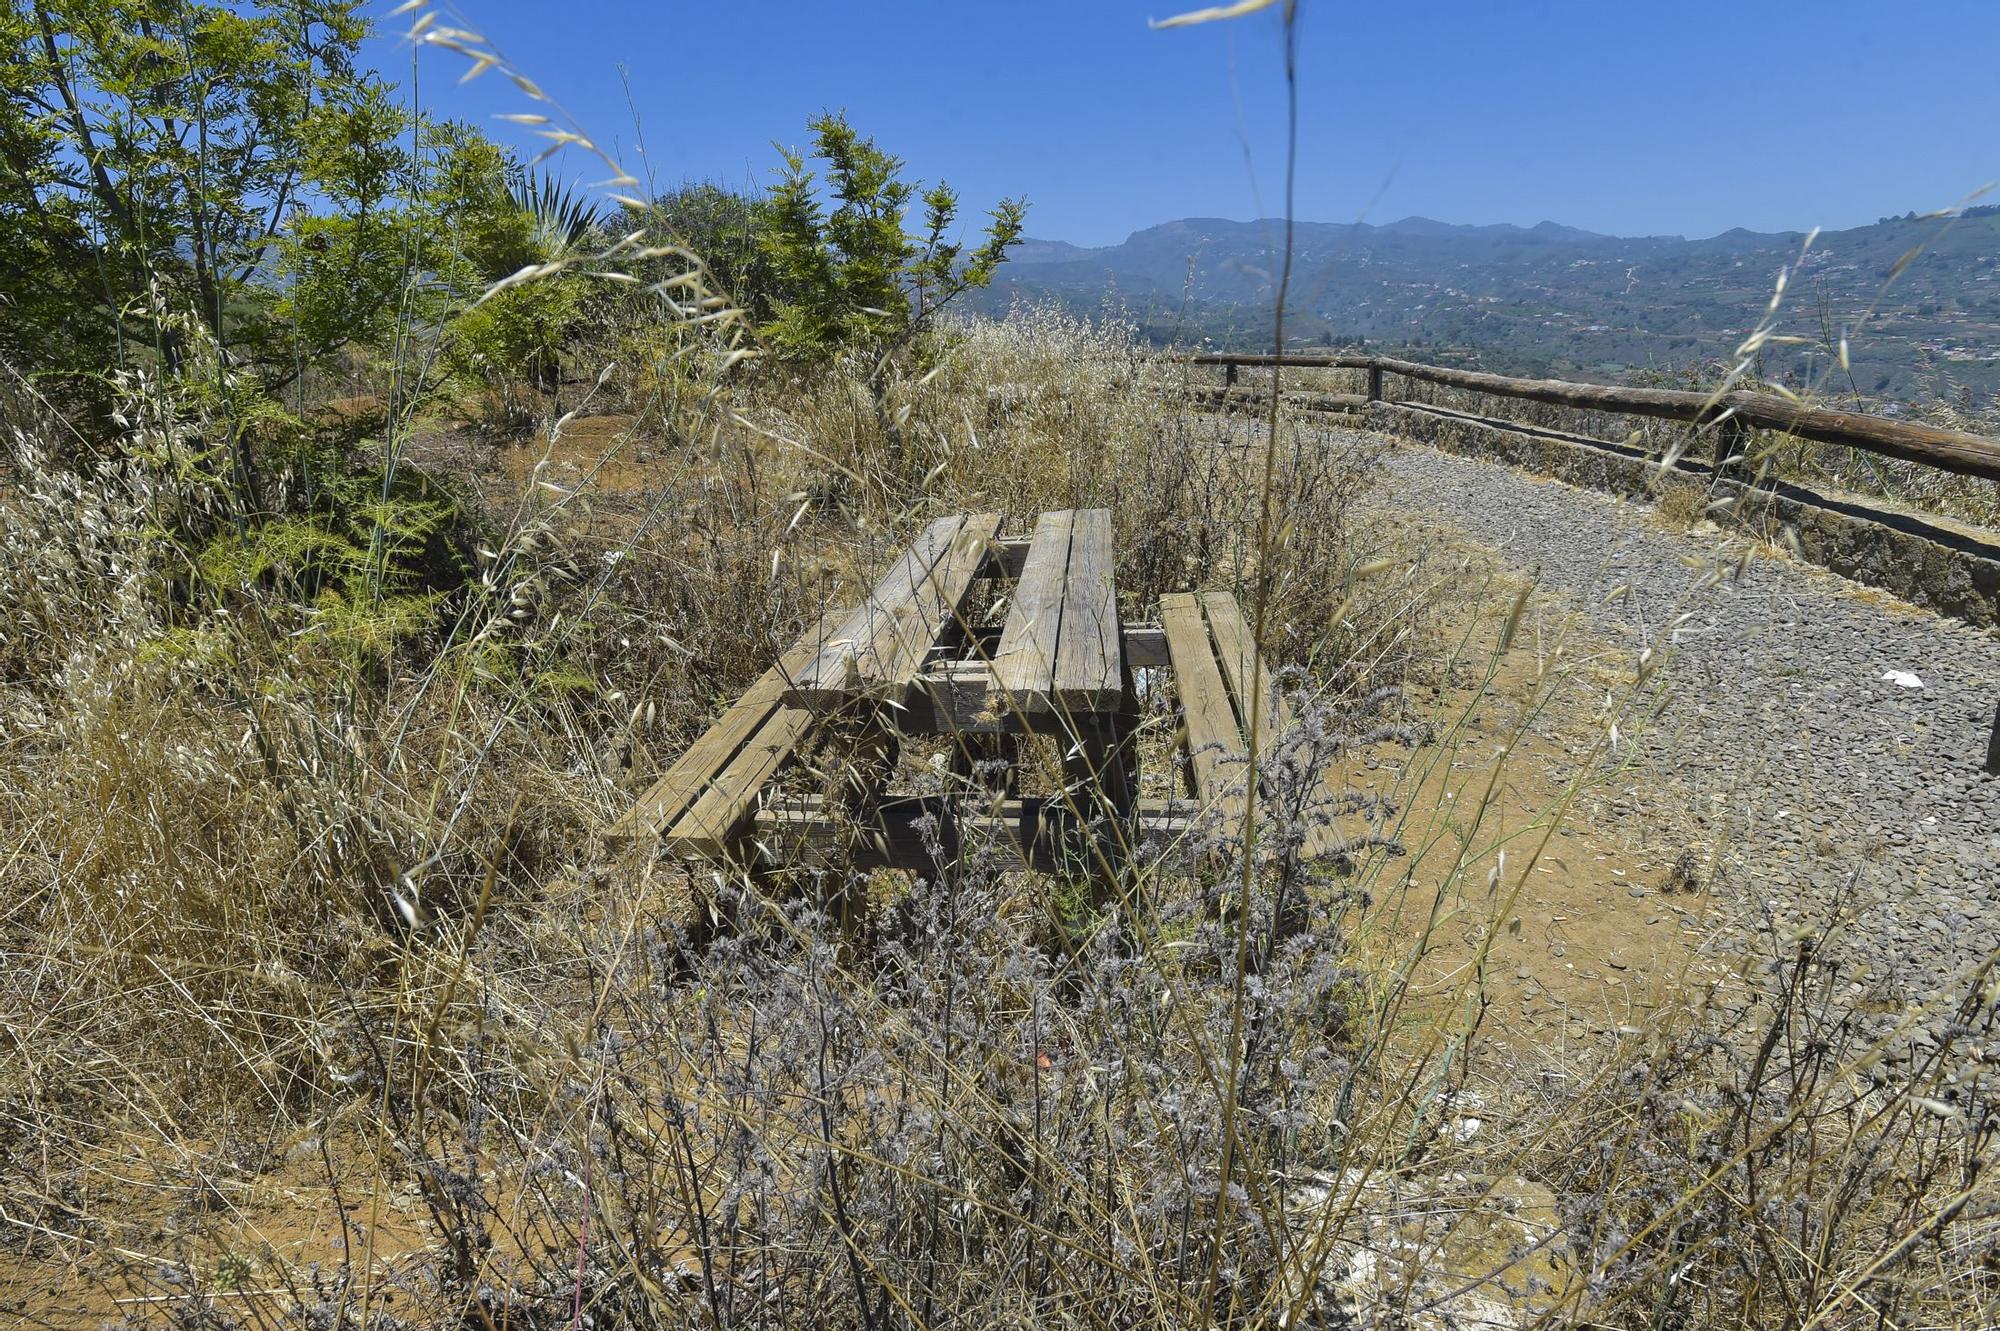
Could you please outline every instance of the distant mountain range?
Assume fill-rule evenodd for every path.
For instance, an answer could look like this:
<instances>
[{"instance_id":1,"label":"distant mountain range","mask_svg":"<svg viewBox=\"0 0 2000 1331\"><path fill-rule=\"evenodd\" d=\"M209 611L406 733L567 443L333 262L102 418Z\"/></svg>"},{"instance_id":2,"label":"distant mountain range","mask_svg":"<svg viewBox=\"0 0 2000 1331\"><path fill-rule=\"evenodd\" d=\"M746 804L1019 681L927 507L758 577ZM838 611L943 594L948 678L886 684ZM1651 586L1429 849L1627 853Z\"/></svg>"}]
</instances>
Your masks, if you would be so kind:
<instances>
[{"instance_id":1,"label":"distant mountain range","mask_svg":"<svg viewBox=\"0 0 2000 1331\"><path fill-rule=\"evenodd\" d=\"M1287 329L1292 346L1356 346L1510 373L1621 380L1668 374L1727 358L1767 310L1780 269L1793 266L1777 331L1806 341L1767 347L1762 372L1773 382L1810 383L1866 400L1947 401L1986 410L2000 390L2000 207L1982 207L1949 218L1887 217L1872 225L1819 234L1801 258L1805 233L1732 230L1711 238L1606 236L1544 220L1535 226L1450 224L1416 216L1384 224L1297 223ZM980 303L992 313L1021 298L1054 299L1078 310L1120 308L1154 340L1267 350L1283 222L1188 218L1137 231L1120 245L1088 249L1056 240L1024 240ZM1848 368L1835 363L1842 332L1851 332Z\"/></svg>"}]
</instances>

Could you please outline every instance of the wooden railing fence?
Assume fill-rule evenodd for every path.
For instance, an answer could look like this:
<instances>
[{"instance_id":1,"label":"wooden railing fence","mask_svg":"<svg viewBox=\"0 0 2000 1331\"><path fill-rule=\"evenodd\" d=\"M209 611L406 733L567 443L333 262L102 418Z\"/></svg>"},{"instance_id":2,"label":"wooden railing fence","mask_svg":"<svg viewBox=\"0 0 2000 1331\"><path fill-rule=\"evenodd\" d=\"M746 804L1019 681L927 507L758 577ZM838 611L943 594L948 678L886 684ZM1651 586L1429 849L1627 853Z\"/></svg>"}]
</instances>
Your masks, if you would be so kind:
<instances>
[{"instance_id":1,"label":"wooden railing fence","mask_svg":"<svg viewBox=\"0 0 2000 1331\"><path fill-rule=\"evenodd\" d=\"M1714 429L1713 459L1718 469L1739 452L1747 429L1757 428L1931 466L1965 475L2000 481L2000 440L1868 414L1816 408L1773 394L1740 391L1712 394L1690 391L1586 384L1556 380L1520 378L1428 365L1366 354L1264 354L1199 353L1180 358L1195 365L1225 367L1227 387L1237 385L1240 367L1279 367L1303 369L1348 369L1365 371L1365 394L1351 396L1353 406L1384 400L1385 374L1484 394L1583 409L1667 419ZM2000 776L2000 715L1996 715L1985 759L1985 770Z\"/></svg>"},{"instance_id":2,"label":"wooden railing fence","mask_svg":"<svg viewBox=\"0 0 2000 1331\"><path fill-rule=\"evenodd\" d=\"M1666 419L1715 428L1717 460L1727 459L1747 428L1763 429L2000 482L2000 440L1873 415L1814 407L1773 394L1741 391L1712 394L1695 391L1586 384L1558 380L1518 378L1361 354L1264 354L1199 353L1182 359L1191 364L1226 367L1226 383L1235 385L1240 367L1363 370L1366 376L1365 401L1382 401L1385 374L1496 396L1578 408Z\"/></svg>"}]
</instances>

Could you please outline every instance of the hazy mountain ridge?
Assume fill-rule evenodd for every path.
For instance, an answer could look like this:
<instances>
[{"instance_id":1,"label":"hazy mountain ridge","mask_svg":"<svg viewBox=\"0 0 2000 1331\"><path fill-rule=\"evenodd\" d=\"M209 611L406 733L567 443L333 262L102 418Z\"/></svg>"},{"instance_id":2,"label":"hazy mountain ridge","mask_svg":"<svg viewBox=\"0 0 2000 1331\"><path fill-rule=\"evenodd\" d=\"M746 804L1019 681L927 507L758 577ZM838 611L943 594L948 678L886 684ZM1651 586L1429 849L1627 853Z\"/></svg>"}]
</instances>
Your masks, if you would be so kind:
<instances>
[{"instance_id":1,"label":"hazy mountain ridge","mask_svg":"<svg viewBox=\"0 0 2000 1331\"><path fill-rule=\"evenodd\" d=\"M1772 379L1825 380L1844 393L1911 399L1943 397L1985 406L2000 387L2000 208L1975 208L1953 218L1885 218L1871 225L1819 234L1801 256L1807 233L1730 230L1708 238L1607 236L1556 223L1467 225L1414 216L1389 223L1296 223L1289 323L1297 344L1368 344L1506 371L1613 379L1725 358L1764 314L1780 269L1793 266L1780 331L1812 342L1767 349L1763 371ZM1222 347L1265 348L1283 221L1185 218L1136 231L1120 244L1093 248L1042 240L1026 241L982 303L992 311L1019 297L1055 297L1074 308L1118 302L1158 340L1211 340ZM1847 372L1832 364L1841 335L1854 329Z\"/></svg>"}]
</instances>

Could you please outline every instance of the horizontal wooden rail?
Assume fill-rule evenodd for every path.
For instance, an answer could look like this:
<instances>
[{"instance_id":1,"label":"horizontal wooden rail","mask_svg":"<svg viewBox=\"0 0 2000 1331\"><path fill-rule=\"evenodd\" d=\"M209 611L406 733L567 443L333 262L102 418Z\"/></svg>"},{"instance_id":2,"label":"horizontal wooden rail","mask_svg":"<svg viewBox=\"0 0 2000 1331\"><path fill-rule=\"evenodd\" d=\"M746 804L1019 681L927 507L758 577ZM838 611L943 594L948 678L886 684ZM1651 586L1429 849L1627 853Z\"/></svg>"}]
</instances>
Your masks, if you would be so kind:
<instances>
[{"instance_id":1,"label":"horizontal wooden rail","mask_svg":"<svg viewBox=\"0 0 2000 1331\"><path fill-rule=\"evenodd\" d=\"M2000 481L2000 441L1964 432L1914 424L1866 414L1810 407L1772 394L1737 391L1716 395L1693 391L1584 384L1558 380L1518 378L1357 354L1309 354L1277 356L1271 354L1202 353L1182 358L1191 364L1242 367L1340 368L1367 371L1370 401L1382 399L1381 375L1390 374L1484 394L1615 413L1646 416L1706 425L1731 422L1825 443L1849 447L1972 476Z\"/></svg>"}]
</instances>

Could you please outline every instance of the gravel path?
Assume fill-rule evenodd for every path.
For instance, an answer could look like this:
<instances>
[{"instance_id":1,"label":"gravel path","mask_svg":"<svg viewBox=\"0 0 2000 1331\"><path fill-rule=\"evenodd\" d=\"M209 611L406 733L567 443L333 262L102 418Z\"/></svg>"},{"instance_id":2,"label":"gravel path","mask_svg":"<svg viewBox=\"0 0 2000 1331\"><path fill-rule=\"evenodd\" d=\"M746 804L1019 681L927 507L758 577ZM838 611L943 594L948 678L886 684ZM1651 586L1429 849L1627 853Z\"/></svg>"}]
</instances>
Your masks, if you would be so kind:
<instances>
[{"instance_id":1,"label":"gravel path","mask_svg":"<svg viewBox=\"0 0 2000 1331\"><path fill-rule=\"evenodd\" d=\"M1747 927L1720 945L1740 952L1754 930L1820 919L1843 891L1857 910L1840 943L1847 995L1887 1018L1928 1001L2000 944L2000 780L1980 772L2000 690L2000 640L1864 591L1821 570L1781 559L1754 560L1741 580L1691 590L1721 538L1669 533L1607 496L1400 441L1391 443L1381 501L1406 514L1423 513L1491 548L1515 571L1540 567L1543 589L1573 598L1608 639L1638 647L1664 642L1669 622L1691 612L1673 636L1664 710L1648 734L1641 765L1690 809L1718 859L1712 882L1720 905L1740 910ZM1891 670L1914 672L1921 689L1882 679ZM1622 584L1631 592L1608 606L1604 598ZM1945 1016L1932 1012L1922 1024L1941 1027Z\"/></svg>"}]
</instances>

